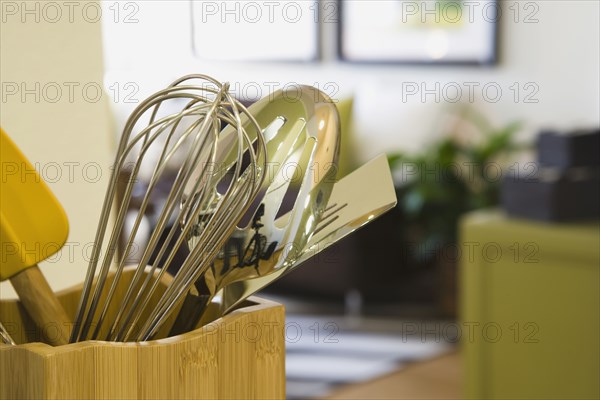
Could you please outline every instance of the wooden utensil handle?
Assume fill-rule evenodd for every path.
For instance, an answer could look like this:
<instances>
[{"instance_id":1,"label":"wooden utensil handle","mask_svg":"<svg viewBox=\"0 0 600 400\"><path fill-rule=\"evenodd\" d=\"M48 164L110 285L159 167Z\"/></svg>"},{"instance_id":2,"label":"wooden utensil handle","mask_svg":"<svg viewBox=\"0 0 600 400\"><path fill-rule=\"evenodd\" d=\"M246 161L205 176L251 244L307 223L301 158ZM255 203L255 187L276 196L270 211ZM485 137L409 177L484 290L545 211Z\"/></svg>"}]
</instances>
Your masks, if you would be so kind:
<instances>
[{"instance_id":1,"label":"wooden utensil handle","mask_svg":"<svg viewBox=\"0 0 600 400\"><path fill-rule=\"evenodd\" d=\"M64 309L60 303L37 265L34 265L11 277L10 280L22 303L29 314L36 324L43 332L50 344L55 345L60 345L67 344L69 339L69 327L71 322Z\"/></svg>"}]
</instances>

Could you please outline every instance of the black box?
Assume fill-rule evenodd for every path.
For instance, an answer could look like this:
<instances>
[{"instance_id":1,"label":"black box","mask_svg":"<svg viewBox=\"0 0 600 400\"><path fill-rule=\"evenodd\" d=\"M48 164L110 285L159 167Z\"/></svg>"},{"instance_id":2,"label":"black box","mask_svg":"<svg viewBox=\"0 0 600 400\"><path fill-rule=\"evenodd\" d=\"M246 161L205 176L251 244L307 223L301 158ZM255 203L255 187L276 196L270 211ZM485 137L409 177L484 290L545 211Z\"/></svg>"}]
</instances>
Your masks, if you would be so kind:
<instances>
[{"instance_id":1,"label":"black box","mask_svg":"<svg viewBox=\"0 0 600 400\"><path fill-rule=\"evenodd\" d=\"M600 181L597 175L593 175L586 178L574 180L564 176L555 180L544 180L539 178L529 179L514 177L507 177L503 180L501 194L501 203L504 210L511 216L547 221L563 222L567 221L600 219Z\"/></svg>"},{"instance_id":2,"label":"black box","mask_svg":"<svg viewBox=\"0 0 600 400\"><path fill-rule=\"evenodd\" d=\"M544 131L540 133L537 143L538 157L539 164L544 167L557 167L563 169L574 167L596 167L600 165L600 130L595 129L591 130L578 130L563 134L552 131Z\"/></svg>"}]
</instances>

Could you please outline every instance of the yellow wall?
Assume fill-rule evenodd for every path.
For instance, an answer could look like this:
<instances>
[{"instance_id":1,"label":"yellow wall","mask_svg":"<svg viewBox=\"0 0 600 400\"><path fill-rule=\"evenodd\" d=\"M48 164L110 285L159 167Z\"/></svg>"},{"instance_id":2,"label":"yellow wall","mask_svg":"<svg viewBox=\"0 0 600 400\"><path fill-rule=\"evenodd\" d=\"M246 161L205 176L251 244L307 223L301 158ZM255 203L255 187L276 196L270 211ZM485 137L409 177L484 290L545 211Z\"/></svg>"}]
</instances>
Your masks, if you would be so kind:
<instances>
[{"instance_id":1,"label":"yellow wall","mask_svg":"<svg viewBox=\"0 0 600 400\"><path fill-rule=\"evenodd\" d=\"M107 95L101 93L99 99L94 89L102 87L103 67L100 21L94 22L97 2L77 3L70 17L68 8L59 2L61 16L57 18L56 9L44 8L45 2L25 2L32 13L24 13L22 8L25 3L1 1L2 19L0 41L0 79L2 83L0 124L39 170L67 212L70 224L68 244L52 263L44 261L42 269L54 289L59 290L83 279L87 264L84 252L85 244L93 241L98 218L110 170L112 141ZM5 282L0 285L2 298L14 295L9 284ZM22 88L33 91L24 96ZM100 180L95 177L99 170L102 174Z\"/></svg>"}]
</instances>

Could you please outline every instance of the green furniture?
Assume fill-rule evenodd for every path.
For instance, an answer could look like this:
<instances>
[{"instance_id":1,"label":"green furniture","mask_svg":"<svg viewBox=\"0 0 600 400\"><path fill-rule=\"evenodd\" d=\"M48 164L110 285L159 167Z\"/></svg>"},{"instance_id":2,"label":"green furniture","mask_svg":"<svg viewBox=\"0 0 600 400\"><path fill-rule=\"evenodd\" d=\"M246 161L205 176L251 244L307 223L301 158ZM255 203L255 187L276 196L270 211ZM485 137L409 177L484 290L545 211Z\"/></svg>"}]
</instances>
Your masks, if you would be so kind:
<instances>
[{"instance_id":1,"label":"green furniture","mask_svg":"<svg viewBox=\"0 0 600 400\"><path fill-rule=\"evenodd\" d=\"M600 395L599 323L600 249L600 231L598 222L575 224L553 224L511 219L498 211L482 211L469 214L462 221L460 229L461 257L460 287L461 295L461 337L466 363L466 397L477 399L598 399Z\"/></svg>"}]
</instances>

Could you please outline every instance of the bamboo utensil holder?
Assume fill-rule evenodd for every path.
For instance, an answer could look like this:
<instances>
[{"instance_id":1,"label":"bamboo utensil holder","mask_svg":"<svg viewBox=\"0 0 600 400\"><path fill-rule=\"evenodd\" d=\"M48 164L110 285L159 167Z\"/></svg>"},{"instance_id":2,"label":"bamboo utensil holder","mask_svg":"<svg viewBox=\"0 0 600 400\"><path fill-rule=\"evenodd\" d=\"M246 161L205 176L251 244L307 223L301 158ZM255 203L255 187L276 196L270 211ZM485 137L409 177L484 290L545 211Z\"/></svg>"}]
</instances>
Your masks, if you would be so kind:
<instances>
[{"instance_id":1,"label":"bamboo utensil holder","mask_svg":"<svg viewBox=\"0 0 600 400\"><path fill-rule=\"evenodd\" d=\"M284 307L276 303L253 297L241 308L203 327L181 335L146 342L122 343L99 341L87 341L54 347L40 342L40 333L17 300L0 301L0 315L5 326L16 342L18 346L0 345L0 399L7 399L211 399L268 399L285 397ZM57 293L59 300L71 316L75 314L82 286ZM121 278L119 296L123 295L133 271L127 270ZM157 302L168 282L164 281L156 296ZM55 327L49 326L44 329L44 335L51 335ZM108 313L114 313L119 309L117 300ZM168 322L158 336L164 335L170 325Z\"/></svg>"}]
</instances>

